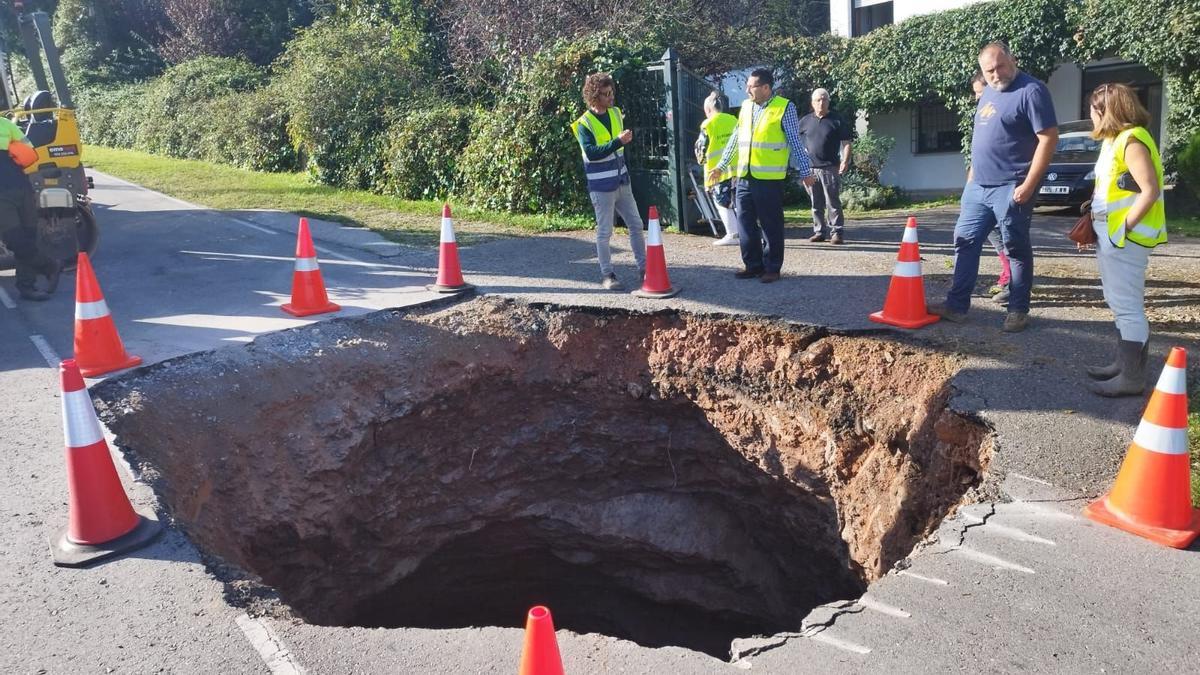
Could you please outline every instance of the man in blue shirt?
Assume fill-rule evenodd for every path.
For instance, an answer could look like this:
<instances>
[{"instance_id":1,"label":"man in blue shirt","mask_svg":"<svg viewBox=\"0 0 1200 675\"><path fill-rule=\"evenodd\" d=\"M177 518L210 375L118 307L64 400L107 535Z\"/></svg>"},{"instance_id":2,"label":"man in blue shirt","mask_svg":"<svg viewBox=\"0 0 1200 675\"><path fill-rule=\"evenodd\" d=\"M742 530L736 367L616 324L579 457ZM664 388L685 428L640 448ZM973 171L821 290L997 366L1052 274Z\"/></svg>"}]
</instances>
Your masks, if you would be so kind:
<instances>
[{"instance_id":1,"label":"man in blue shirt","mask_svg":"<svg viewBox=\"0 0 1200 675\"><path fill-rule=\"evenodd\" d=\"M1050 94L1044 83L1018 70L1014 59L1004 43L995 42L985 45L978 58L987 86L977 104L967 184L962 193L960 215L954 230L955 266L952 285L944 304L932 305L929 311L957 323L965 320L977 277L981 249L990 231L998 225L1003 245L1010 260L1012 274L1008 312L1003 327L1004 332L1018 332L1027 328L1033 266L1030 226L1034 201L1056 145L1058 136L1057 123Z\"/></svg>"}]
</instances>

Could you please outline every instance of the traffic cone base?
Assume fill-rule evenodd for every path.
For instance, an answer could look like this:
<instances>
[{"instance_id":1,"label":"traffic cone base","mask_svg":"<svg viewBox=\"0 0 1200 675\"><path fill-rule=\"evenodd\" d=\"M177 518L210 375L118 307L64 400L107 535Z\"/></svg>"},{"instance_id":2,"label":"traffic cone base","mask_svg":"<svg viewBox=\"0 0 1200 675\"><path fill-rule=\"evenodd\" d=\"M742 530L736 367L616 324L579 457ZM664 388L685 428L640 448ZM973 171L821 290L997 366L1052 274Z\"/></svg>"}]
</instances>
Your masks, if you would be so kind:
<instances>
[{"instance_id":1,"label":"traffic cone base","mask_svg":"<svg viewBox=\"0 0 1200 675\"><path fill-rule=\"evenodd\" d=\"M883 310L870 314L868 318L872 321L904 328L913 329L923 327L939 321L941 317L937 315L927 314L926 316L909 320L899 319L892 317L885 317L885 313Z\"/></svg>"},{"instance_id":2,"label":"traffic cone base","mask_svg":"<svg viewBox=\"0 0 1200 675\"><path fill-rule=\"evenodd\" d=\"M1191 522L1183 529L1171 529L1146 525L1132 520L1114 508L1109 502L1107 495L1086 506L1083 511L1086 516L1094 521L1120 529L1172 548L1185 549L1200 535L1200 510L1193 510Z\"/></svg>"},{"instance_id":3,"label":"traffic cone base","mask_svg":"<svg viewBox=\"0 0 1200 675\"><path fill-rule=\"evenodd\" d=\"M81 374L86 377L96 377L105 374L134 367L140 365L143 360L141 357L126 354L124 359L116 362L107 364L90 367L84 366L80 366Z\"/></svg>"},{"instance_id":4,"label":"traffic cone base","mask_svg":"<svg viewBox=\"0 0 1200 675\"><path fill-rule=\"evenodd\" d=\"M656 299L669 298L679 294L679 289L672 287L670 287L665 290L659 291L640 289L632 291L632 295L639 297Z\"/></svg>"},{"instance_id":5,"label":"traffic cone base","mask_svg":"<svg viewBox=\"0 0 1200 675\"><path fill-rule=\"evenodd\" d=\"M474 285L464 282L463 284L456 286L448 286L437 284L431 284L426 286L427 289L434 292L449 294L462 292L475 289Z\"/></svg>"},{"instance_id":6,"label":"traffic cone base","mask_svg":"<svg viewBox=\"0 0 1200 675\"><path fill-rule=\"evenodd\" d=\"M62 528L50 539L53 561L56 566L74 568L84 567L121 554L146 546L162 534L162 526L160 522L138 513L136 526L124 535L110 541L98 544L82 544L71 541L67 527Z\"/></svg>"},{"instance_id":7,"label":"traffic cone base","mask_svg":"<svg viewBox=\"0 0 1200 675\"><path fill-rule=\"evenodd\" d=\"M327 300L323 306L297 308L293 303L286 303L281 305L281 309L288 314L298 317L302 317L319 314L340 311L341 307L337 304Z\"/></svg>"}]
</instances>

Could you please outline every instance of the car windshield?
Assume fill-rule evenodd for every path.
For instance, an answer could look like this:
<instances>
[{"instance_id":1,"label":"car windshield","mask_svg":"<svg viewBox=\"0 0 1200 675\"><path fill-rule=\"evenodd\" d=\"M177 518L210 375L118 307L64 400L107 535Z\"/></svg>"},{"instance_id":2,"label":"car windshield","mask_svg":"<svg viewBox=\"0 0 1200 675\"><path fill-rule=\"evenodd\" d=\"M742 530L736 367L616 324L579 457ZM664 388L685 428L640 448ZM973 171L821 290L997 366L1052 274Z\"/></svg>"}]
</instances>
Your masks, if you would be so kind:
<instances>
[{"instance_id":1,"label":"car windshield","mask_svg":"<svg viewBox=\"0 0 1200 675\"><path fill-rule=\"evenodd\" d=\"M1052 162L1095 162L1101 146L1101 142L1092 138L1090 134L1092 126L1090 122L1077 122L1060 125L1060 133Z\"/></svg>"}]
</instances>

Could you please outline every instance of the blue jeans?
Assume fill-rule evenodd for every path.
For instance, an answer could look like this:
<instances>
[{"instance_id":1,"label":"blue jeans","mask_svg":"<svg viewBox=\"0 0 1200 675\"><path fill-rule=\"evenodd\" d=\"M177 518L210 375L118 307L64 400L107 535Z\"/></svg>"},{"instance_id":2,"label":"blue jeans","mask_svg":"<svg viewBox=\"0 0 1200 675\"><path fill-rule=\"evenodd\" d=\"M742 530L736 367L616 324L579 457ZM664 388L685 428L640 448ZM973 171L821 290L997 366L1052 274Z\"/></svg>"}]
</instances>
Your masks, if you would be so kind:
<instances>
[{"instance_id":1,"label":"blue jeans","mask_svg":"<svg viewBox=\"0 0 1200 675\"><path fill-rule=\"evenodd\" d=\"M946 307L957 312L967 312L977 278L981 250L993 228L999 228L1003 246L1010 260L1011 272L1009 312L1028 312L1033 274L1033 254L1030 236L1030 228L1034 199L1018 206L1012 199L1016 184L984 186L969 181L962 192L960 215L954 230L955 264L952 286L947 296Z\"/></svg>"}]
</instances>

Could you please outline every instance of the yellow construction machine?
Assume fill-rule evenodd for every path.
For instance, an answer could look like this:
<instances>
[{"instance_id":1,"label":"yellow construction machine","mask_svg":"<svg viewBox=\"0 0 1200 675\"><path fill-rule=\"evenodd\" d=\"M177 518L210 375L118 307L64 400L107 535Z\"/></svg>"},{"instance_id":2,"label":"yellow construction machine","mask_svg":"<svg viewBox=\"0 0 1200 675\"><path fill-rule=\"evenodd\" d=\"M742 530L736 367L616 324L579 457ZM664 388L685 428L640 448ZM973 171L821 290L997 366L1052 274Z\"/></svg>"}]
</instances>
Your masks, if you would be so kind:
<instances>
[{"instance_id":1,"label":"yellow construction machine","mask_svg":"<svg viewBox=\"0 0 1200 675\"><path fill-rule=\"evenodd\" d=\"M88 193L93 184L82 164L83 150L70 92L65 80L58 51L51 34L49 17L43 12L23 13L22 2L14 2L23 44L37 89L17 105L18 96L8 68L7 47L0 37L0 103L5 115L22 129L37 153L37 161L25 169L37 196L38 212L37 237L39 247L45 255L61 261L68 268L73 267L79 250L93 255L100 235ZM0 269L13 266L12 256L0 245ZM58 98L51 92L42 60L43 52Z\"/></svg>"}]
</instances>

